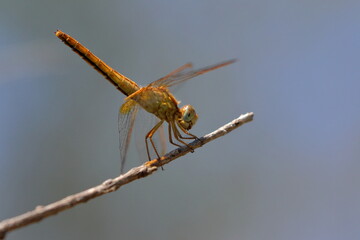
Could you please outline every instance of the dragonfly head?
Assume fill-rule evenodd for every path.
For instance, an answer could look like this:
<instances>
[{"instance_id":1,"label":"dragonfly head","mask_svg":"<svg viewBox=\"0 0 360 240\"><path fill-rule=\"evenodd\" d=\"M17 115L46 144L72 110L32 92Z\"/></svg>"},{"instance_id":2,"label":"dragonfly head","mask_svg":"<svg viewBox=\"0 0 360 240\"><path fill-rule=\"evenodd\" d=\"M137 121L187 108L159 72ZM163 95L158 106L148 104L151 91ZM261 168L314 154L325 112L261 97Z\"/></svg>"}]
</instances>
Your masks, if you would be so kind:
<instances>
[{"instance_id":1,"label":"dragonfly head","mask_svg":"<svg viewBox=\"0 0 360 240\"><path fill-rule=\"evenodd\" d=\"M178 121L178 122L184 129L189 130L191 129L193 125L195 125L196 122L198 118L198 116L196 113L195 109L190 105L184 105L180 110L181 116Z\"/></svg>"}]
</instances>

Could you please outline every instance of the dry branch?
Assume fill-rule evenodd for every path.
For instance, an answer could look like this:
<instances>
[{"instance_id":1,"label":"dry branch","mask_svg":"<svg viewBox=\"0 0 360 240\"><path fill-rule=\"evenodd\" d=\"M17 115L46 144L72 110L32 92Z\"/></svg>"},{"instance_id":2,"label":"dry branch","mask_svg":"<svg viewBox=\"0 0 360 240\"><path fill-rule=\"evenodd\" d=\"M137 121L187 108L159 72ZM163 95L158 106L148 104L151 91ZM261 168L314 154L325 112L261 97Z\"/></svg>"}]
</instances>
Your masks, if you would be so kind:
<instances>
[{"instance_id":1,"label":"dry branch","mask_svg":"<svg viewBox=\"0 0 360 240\"><path fill-rule=\"evenodd\" d=\"M148 176L158 169L158 167L162 166L172 161L177 158L186 154L192 150L185 146L184 147L178 148L168 153L159 160L156 159L148 162L140 166L133 168L126 173L113 179L108 179L99 185L76 194L71 195L51 204L44 206L38 206L33 210L18 216L4 220L0 224L0 239L4 239L6 234L7 233L18 228L37 222L49 216L54 215L64 210L74 207L74 206L102 195L116 190L122 186L135 180ZM254 113L246 113L234 120L211 133L204 136L199 139L194 141L189 144L193 149L198 148L211 141L226 134L245 123L253 120Z\"/></svg>"}]
</instances>

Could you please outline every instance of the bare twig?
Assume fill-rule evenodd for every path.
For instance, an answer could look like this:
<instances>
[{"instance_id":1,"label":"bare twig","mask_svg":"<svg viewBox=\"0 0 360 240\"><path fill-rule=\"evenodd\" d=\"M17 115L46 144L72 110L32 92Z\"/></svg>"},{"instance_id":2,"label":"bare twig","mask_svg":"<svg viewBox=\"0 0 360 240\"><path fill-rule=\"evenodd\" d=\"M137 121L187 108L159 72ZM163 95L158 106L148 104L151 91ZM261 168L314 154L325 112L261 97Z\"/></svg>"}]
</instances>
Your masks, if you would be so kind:
<instances>
[{"instance_id":1,"label":"bare twig","mask_svg":"<svg viewBox=\"0 0 360 240\"><path fill-rule=\"evenodd\" d=\"M0 224L0 239L4 239L6 234L7 233L18 228L37 222L49 216L53 215L82 203L107 193L113 192L122 186L135 180L148 176L158 169L159 167L168 163L179 157L185 155L192 150L185 146L184 147L178 148L168 153L159 160L156 159L148 162L138 167L133 168L126 173L113 179L108 179L99 185L76 194L71 195L51 204L44 206L38 206L33 210L18 216L4 220ZM253 120L254 113L248 113L242 115L236 119L211 133L204 136L199 139L194 141L189 144L194 149L199 147L213 140L226 134L245 123Z\"/></svg>"}]
</instances>

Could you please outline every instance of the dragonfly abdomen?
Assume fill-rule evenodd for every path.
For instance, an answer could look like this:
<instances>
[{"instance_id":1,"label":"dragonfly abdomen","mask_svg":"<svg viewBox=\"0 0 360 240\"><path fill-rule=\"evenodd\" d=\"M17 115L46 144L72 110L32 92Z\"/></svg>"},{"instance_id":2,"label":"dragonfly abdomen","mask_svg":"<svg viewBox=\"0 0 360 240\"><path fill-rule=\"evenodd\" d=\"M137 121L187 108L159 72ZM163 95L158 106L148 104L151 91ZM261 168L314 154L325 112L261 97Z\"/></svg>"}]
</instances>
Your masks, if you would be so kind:
<instances>
[{"instance_id":1,"label":"dragonfly abdomen","mask_svg":"<svg viewBox=\"0 0 360 240\"><path fill-rule=\"evenodd\" d=\"M141 88L134 82L125 76L116 71L95 55L88 49L78 41L69 35L59 30L57 30L55 34L60 39L67 45L76 53L85 60L88 64L92 66L120 91L127 96L135 92Z\"/></svg>"}]
</instances>

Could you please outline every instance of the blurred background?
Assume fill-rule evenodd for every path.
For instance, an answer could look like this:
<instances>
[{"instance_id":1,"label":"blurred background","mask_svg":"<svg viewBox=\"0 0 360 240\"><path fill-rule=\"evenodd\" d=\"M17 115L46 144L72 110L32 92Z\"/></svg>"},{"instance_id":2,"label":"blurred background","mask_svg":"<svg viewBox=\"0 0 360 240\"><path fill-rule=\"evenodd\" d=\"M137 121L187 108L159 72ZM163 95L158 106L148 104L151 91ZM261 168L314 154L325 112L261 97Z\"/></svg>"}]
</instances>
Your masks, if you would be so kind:
<instances>
[{"instance_id":1,"label":"blurred background","mask_svg":"<svg viewBox=\"0 0 360 240\"><path fill-rule=\"evenodd\" d=\"M1 0L0 8L0 220L12 217L99 184L118 175L120 167L118 144L117 113L124 96L53 35L57 28L73 36L112 67L142 85L146 85L191 60L195 67L202 67L233 58L239 58L236 63L188 81L174 94L184 104L192 104L197 110L200 119L191 133L202 136L244 113L254 111L254 121L174 162L147 178L132 183L115 192L10 233L7 239L272 239L280 240L325 239L360 239L360 173L360 73L359 69L360 51L360 2L355 0L267 1L262 0L184 1L109 0L99 1L39 1ZM127 168L142 164L132 143Z\"/></svg>"}]
</instances>

